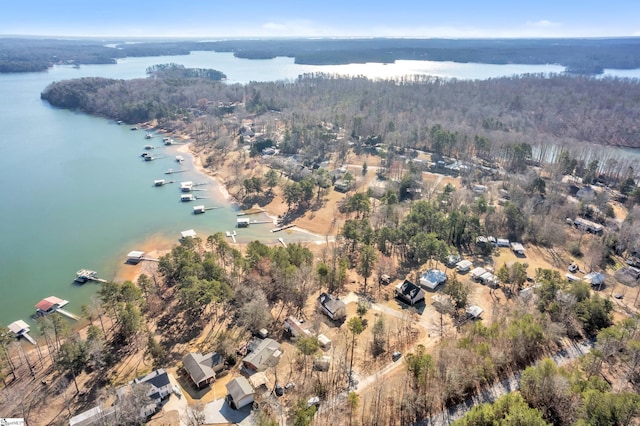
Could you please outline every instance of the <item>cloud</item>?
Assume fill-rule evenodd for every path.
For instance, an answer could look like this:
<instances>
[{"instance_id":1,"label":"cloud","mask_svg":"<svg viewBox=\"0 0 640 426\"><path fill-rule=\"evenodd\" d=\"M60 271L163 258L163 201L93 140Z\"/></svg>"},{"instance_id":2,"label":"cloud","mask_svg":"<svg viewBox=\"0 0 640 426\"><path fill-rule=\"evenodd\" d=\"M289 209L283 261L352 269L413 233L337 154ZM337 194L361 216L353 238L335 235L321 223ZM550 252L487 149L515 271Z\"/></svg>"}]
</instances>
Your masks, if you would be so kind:
<instances>
[{"instance_id":1,"label":"cloud","mask_svg":"<svg viewBox=\"0 0 640 426\"><path fill-rule=\"evenodd\" d=\"M531 27L540 28L551 28L558 27L562 26L562 24L558 22L554 22L549 20L544 19L539 21L531 22L527 22L527 26Z\"/></svg>"}]
</instances>

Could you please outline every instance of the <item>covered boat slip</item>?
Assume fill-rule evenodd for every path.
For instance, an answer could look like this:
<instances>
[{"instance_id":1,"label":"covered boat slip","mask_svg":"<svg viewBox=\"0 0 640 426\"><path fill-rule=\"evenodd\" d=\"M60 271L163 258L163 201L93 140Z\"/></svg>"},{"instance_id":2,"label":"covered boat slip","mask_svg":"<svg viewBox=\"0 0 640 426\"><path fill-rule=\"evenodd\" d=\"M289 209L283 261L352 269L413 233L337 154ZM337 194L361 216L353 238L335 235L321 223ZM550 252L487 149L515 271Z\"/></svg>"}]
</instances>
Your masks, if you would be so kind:
<instances>
[{"instance_id":1,"label":"covered boat slip","mask_svg":"<svg viewBox=\"0 0 640 426\"><path fill-rule=\"evenodd\" d=\"M8 325L8 329L17 337L23 337L32 344L36 346L36 341L28 334L30 330L30 326L26 322L22 320L18 320Z\"/></svg>"}]
</instances>

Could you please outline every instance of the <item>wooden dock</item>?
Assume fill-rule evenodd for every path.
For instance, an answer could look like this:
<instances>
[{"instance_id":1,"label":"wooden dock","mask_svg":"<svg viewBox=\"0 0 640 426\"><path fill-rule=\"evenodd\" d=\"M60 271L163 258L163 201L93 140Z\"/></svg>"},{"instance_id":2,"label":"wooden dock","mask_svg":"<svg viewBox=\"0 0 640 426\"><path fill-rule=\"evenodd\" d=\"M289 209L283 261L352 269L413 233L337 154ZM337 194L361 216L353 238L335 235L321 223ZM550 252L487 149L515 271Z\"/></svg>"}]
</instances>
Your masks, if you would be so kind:
<instances>
[{"instance_id":1,"label":"wooden dock","mask_svg":"<svg viewBox=\"0 0 640 426\"><path fill-rule=\"evenodd\" d=\"M291 223L293 224L290 224L275 228L269 231L272 232L279 232L283 230L285 230L291 228L295 226L295 224Z\"/></svg>"},{"instance_id":2,"label":"wooden dock","mask_svg":"<svg viewBox=\"0 0 640 426\"><path fill-rule=\"evenodd\" d=\"M57 312L74 320L80 320L80 317L62 308L57 308L56 311Z\"/></svg>"},{"instance_id":3,"label":"wooden dock","mask_svg":"<svg viewBox=\"0 0 640 426\"><path fill-rule=\"evenodd\" d=\"M165 171L164 173L168 175L171 174L180 173L188 171L188 169L178 170L168 169L170 170Z\"/></svg>"}]
</instances>

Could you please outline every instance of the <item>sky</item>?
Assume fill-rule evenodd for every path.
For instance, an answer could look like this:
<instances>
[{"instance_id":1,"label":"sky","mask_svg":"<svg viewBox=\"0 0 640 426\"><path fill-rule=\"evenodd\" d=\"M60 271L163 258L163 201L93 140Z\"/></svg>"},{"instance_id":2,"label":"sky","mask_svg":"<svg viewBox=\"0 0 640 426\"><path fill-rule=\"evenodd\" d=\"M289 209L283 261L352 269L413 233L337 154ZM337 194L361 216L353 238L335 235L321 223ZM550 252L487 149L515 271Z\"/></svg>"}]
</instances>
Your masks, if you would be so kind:
<instances>
[{"instance_id":1,"label":"sky","mask_svg":"<svg viewBox=\"0 0 640 426\"><path fill-rule=\"evenodd\" d=\"M406 37L429 38L510 38L533 37L599 37L640 36L640 0L535 0L396 0L392 1L360 0L238 0L234 1L206 0L110 0L40 0L18 1L2 1L0 16L0 35L86 36L109 37L125 36L136 37L189 37L212 38L267 37Z\"/></svg>"}]
</instances>

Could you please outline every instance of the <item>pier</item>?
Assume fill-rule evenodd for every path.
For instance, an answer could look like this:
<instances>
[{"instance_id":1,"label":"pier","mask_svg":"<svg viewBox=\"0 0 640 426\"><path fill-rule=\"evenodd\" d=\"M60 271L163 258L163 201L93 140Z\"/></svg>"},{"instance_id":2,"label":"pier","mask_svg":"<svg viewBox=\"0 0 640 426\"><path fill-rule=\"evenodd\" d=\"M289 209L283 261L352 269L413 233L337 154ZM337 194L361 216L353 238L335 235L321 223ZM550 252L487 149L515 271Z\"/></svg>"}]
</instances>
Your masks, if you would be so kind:
<instances>
[{"instance_id":1,"label":"pier","mask_svg":"<svg viewBox=\"0 0 640 426\"><path fill-rule=\"evenodd\" d=\"M236 244L236 238L235 238L237 234L236 235L236 231L231 232L227 231L226 232L226 236L231 238L234 244L235 242Z\"/></svg>"},{"instance_id":2,"label":"pier","mask_svg":"<svg viewBox=\"0 0 640 426\"><path fill-rule=\"evenodd\" d=\"M209 210L218 209L222 207L205 207L204 205L200 205L198 206L194 206L193 209L193 213L196 214L201 214L205 213L205 211Z\"/></svg>"},{"instance_id":3,"label":"pier","mask_svg":"<svg viewBox=\"0 0 640 426\"><path fill-rule=\"evenodd\" d=\"M40 301L36 306L36 312L35 316L44 316L56 312L75 320L81 319L76 315L62 308L70 302L54 296L50 296Z\"/></svg>"},{"instance_id":4,"label":"pier","mask_svg":"<svg viewBox=\"0 0 640 426\"><path fill-rule=\"evenodd\" d=\"M167 181L164 179L157 179L159 180L154 180L154 186L158 187L173 183L175 182L172 180Z\"/></svg>"},{"instance_id":5,"label":"pier","mask_svg":"<svg viewBox=\"0 0 640 426\"><path fill-rule=\"evenodd\" d=\"M188 171L188 169L177 170L169 169L166 172L165 170L165 174L170 175L168 174L180 173Z\"/></svg>"},{"instance_id":6,"label":"pier","mask_svg":"<svg viewBox=\"0 0 640 426\"><path fill-rule=\"evenodd\" d=\"M293 224L290 224L275 228L269 231L272 232L279 232L283 230L285 230L291 228L295 226L295 224L291 223Z\"/></svg>"},{"instance_id":7,"label":"pier","mask_svg":"<svg viewBox=\"0 0 640 426\"><path fill-rule=\"evenodd\" d=\"M282 245L282 246L286 248L287 246L287 244L285 243L283 238L281 237L279 237L278 240Z\"/></svg>"},{"instance_id":8,"label":"pier","mask_svg":"<svg viewBox=\"0 0 640 426\"><path fill-rule=\"evenodd\" d=\"M80 320L80 317L64 309L60 308L59 308L55 310L57 311L57 312L72 319L77 321Z\"/></svg>"}]
</instances>

